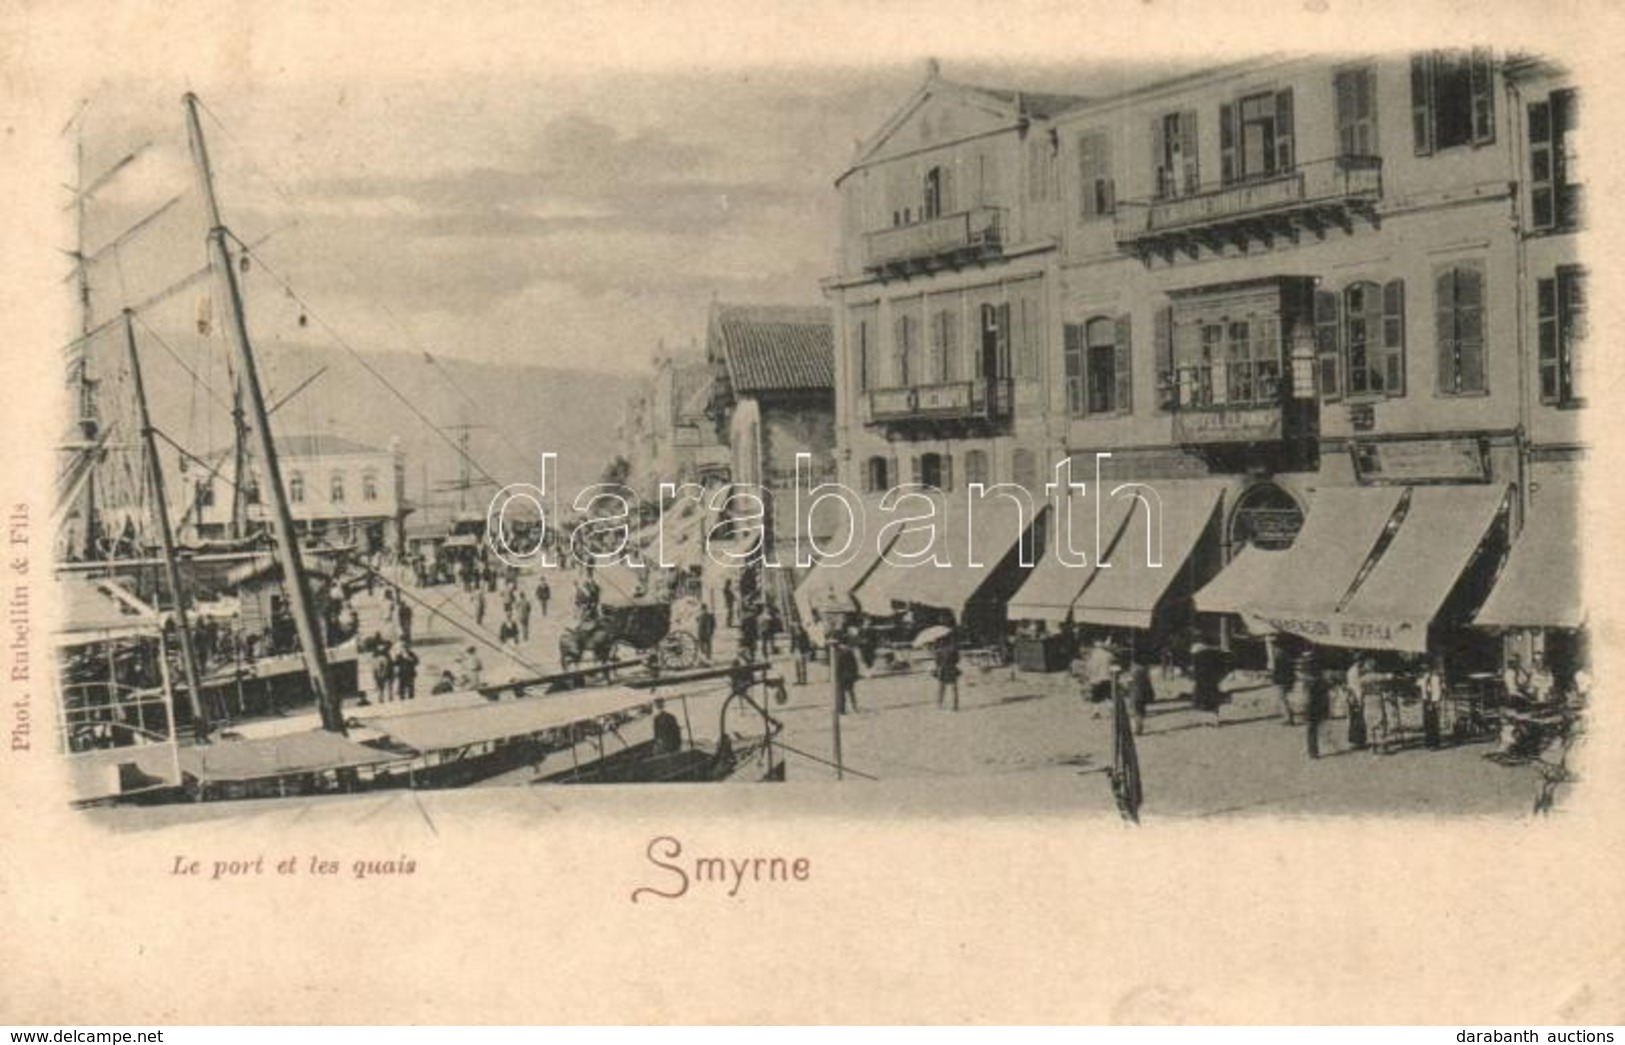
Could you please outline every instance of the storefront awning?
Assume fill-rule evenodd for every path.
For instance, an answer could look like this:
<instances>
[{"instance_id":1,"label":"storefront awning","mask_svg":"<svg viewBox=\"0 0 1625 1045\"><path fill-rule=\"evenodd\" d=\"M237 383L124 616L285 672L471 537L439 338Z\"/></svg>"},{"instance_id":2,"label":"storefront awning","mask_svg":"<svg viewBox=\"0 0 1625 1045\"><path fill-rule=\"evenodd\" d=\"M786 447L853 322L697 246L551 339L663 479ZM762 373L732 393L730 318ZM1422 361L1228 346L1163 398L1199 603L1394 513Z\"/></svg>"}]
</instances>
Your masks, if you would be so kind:
<instances>
[{"instance_id":1,"label":"storefront awning","mask_svg":"<svg viewBox=\"0 0 1625 1045\"><path fill-rule=\"evenodd\" d=\"M1513 543L1507 562L1473 623L1484 628L1580 628L1587 622L1581 587L1580 564L1579 492L1577 484L1566 482L1543 482L1520 535Z\"/></svg>"},{"instance_id":2,"label":"storefront awning","mask_svg":"<svg viewBox=\"0 0 1625 1045\"><path fill-rule=\"evenodd\" d=\"M1428 629L1485 539L1507 502L1507 488L1500 486L1447 486L1414 488L1402 522L1389 546L1335 614L1335 626L1322 641L1335 646L1426 652Z\"/></svg>"},{"instance_id":3,"label":"storefront awning","mask_svg":"<svg viewBox=\"0 0 1625 1045\"><path fill-rule=\"evenodd\" d=\"M1053 515L1045 550L1031 574L1009 603L1006 614L1010 620L1034 620L1062 624L1073 609L1075 601L1096 570L1096 529L1098 508L1099 536L1098 547L1105 551L1116 544L1136 503L1132 498L1108 499L1102 503L1091 495L1073 497ZM1063 523L1069 527L1071 542L1063 547L1059 531Z\"/></svg>"},{"instance_id":4,"label":"storefront awning","mask_svg":"<svg viewBox=\"0 0 1625 1045\"><path fill-rule=\"evenodd\" d=\"M1281 563L1290 557L1290 552L1264 549L1248 545L1244 547L1216 577L1195 594L1195 604L1198 612L1242 614L1261 604L1272 592Z\"/></svg>"},{"instance_id":5,"label":"storefront awning","mask_svg":"<svg viewBox=\"0 0 1625 1045\"><path fill-rule=\"evenodd\" d=\"M1319 489L1315 494L1302 530L1277 566L1276 582L1249 611L1279 630L1298 631L1295 625L1301 617L1311 632L1321 631L1313 622L1334 612L1350 592L1388 528L1406 491L1401 487L1353 487Z\"/></svg>"},{"instance_id":6,"label":"storefront awning","mask_svg":"<svg viewBox=\"0 0 1625 1045\"><path fill-rule=\"evenodd\" d=\"M907 566L882 560L854 594L866 613L887 615L898 605L922 605L960 614L1022 540L1030 540L1031 530L1046 509L1040 504L1029 511L1010 497L995 493L974 500L962 492L943 497L934 520L935 538L929 543L921 530L896 537L889 552L933 550L935 560ZM912 505L897 514L918 514Z\"/></svg>"},{"instance_id":7,"label":"storefront awning","mask_svg":"<svg viewBox=\"0 0 1625 1045\"><path fill-rule=\"evenodd\" d=\"M1105 563L1093 571L1074 604L1074 621L1112 627L1151 628L1155 611L1178 577L1191 565L1199 543L1218 526L1219 507L1226 483L1206 481L1168 481L1146 484L1156 492L1127 500L1130 510L1118 538L1108 552ZM1208 572L1216 569L1217 550L1206 555Z\"/></svg>"}]
</instances>

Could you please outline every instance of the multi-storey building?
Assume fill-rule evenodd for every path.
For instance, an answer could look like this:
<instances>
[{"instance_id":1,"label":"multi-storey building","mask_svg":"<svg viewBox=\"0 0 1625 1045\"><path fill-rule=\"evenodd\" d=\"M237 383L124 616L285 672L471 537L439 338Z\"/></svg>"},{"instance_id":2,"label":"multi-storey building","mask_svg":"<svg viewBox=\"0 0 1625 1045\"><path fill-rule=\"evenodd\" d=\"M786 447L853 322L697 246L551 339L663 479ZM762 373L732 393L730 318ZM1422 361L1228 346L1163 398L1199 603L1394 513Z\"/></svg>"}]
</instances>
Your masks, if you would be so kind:
<instances>
[{"instance_id":1,"label":"multi-storey building","mask_svg":"<svg viewBox=\"0 0 1625 1045\"><path fill-rule=\"evenodd\" d=\"M949 489L964 481L1015 482L1039 494L1054 462L1075 458L1074 477L1093 479L1099 452L1105 478L1161 485L1189 543L1170 559L1194 590L1247 547L1292 550L1235 563L1209 603L1327 643L1420 651L1435 619L1464 622L1494 578L1511 535L1579 455L1584 279L1574 262L1578 185L1572 138L1578 106L1560 71L1533 60L1501 61L1482 51L1438 51L1403 57L1276 57L1242 62L1096 99L1056 100L947 84L935 73L839 180L846 212L840 273L827 284L839 322L837 432L845 481L872 490L912 479ZM1078 591L1136 587L1073 571L1053 591L1072 585L1073 599L1035 616L1090 618ZM1153 606L1111 607L1100 622L1153 625ZM1131 507L1108 512L1103 529L1126 539ZM1138 599L1164 597L1161 582L1138 585ZM1262 607L1282 587L1305 590Z\"/></svg>"},{"instance_id":2,"label":"multi-storey building","mask_svg":"<svg viewBox=\"0 0 1625 1045\"><path fill-rule=\"evenodd\" d=\"M662 354L655 362L655 373L645 386L625 404L619 435L630 466L627 484L651 505L658 503L660 484L702 481L708 478L726 479L731 461L728 448L706 416L711 394L712 366L693 353L680 357Z\"/></svg>"}]
</instances>

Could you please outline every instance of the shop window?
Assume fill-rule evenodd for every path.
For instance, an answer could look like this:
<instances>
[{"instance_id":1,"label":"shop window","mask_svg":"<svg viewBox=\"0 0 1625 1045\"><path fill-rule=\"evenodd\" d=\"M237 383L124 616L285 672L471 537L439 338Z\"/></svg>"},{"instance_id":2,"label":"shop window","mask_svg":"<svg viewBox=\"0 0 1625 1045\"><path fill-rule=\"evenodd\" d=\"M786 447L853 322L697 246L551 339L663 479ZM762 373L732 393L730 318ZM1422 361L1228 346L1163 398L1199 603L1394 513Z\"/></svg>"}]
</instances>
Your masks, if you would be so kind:
<instances>
[{"instance_id":1,"label":"shop window","mask_svg":"<svg viewBox=\"0 0 1625 1045\"><path fill-rule=\"evenodd\" d=\"M1419 155L1427 155L1439 150L1468 145L1482 145L1494 142L1494 91L1492 65L1487 49L1437 51L1413 56L1411 62L1411 91L1414 151Z\"/></svg>"}]
</instances>

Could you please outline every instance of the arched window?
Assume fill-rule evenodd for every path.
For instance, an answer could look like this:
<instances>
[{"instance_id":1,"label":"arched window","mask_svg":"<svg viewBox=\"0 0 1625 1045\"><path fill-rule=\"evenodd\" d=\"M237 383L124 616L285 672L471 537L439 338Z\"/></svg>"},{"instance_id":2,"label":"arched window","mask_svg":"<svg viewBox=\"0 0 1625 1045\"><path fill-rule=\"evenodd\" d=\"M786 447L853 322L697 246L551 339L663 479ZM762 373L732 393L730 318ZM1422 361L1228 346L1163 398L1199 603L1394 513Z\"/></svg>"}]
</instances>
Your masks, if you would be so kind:
<instances>
[{"instance_id":1,"label":"arched window","mask_svg":"<svg viewBox=\"0 0 1625 1045\"><path fill-rule=\"evenodd\" d=\"M343 473L335 471L330 475L329 501L334 504L339 504L345 502L345 486Z\"/></svg>"},{"instance_id":2,"label":"arched window","mask_svg":"<svg viewBox=\"0 0 1625 1045\"><path fill-rule=\"evenodd\" d=\"M877 455L869 458L866 467L866 486L867 492L882 492L889 488L889 475L888 460L883 456Z\"/></svg>"},{"instance_id":3,"label":"arched window","mask_svg":"<svg viewBox=\"0 0 1625 1045\"><path fill-rule=\"evenodd\" d=\"M986 485L989 481L988 456L985 450L971 450L965 453L964 464L965 478L966 484L981 484Z\"/></svg>"},{"instance_id":4,"label":"arched window","mask_svg":"<svg viewBox=\"0 0 1625 1045\"><path fill-rule=\"evenodd\" d=\"M289 500L293 503L304 503L306 494L305 479L302 473L298 471L294 471L289 474L288 487Z\"/></svg>"},{"instance_id":5,"label":"arched window","mask_svg":"<svg viewBox=\"0 0 1625 1045\"><path fill-rule=\"evenodd\" d=\"M368 471L363 474L362 481L362 492L363 500L367 502L376 502L379 497L377 472Z\"/></svg>"}]
</instances>

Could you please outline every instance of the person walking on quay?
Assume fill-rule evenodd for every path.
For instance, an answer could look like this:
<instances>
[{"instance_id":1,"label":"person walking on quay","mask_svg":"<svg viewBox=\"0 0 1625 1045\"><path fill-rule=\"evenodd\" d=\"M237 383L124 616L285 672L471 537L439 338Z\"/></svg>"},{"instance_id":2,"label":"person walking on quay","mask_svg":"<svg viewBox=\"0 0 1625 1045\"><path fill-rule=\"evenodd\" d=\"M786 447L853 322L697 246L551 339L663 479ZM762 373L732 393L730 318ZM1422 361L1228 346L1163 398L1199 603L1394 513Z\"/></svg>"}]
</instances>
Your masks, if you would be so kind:
<instances>
[{"instance_id":1,"label":"person walking on quay","mask_svg":"<svg viewBox=\"0 0 1625 1045\"><path fill-rule=\"evenodd\" d=\"M707 604L701 603L696 621L697 639L702 654L708 662L713 657L714 638L717 624L715 615Z\"/></svg>"},{"instance_id":2,"label":"person walking on quay","mask_svg":"<svg viewBox=\"0 0 1625 1045\"><path fill-rule=\"evenodd\" d=\"M413 640L412 628L414 616L414 612L411 606L403 599L397 602L397 615L400 638L409 643Z\"/></svg>"},{"instance_id":3,"label":"person walking on quay","mask_svg":"<svg viewBox=\"0 0 1625 1045\"><path fill-rule=\"evenodd\" d=\"M1128 678L1128 701L1136 736L1145 734L1145 725L1149 707L1155 698L1155 691L1152 683L1149 665L1144 657L1135 657L1131 662Z\"/></svg>"},{"instance_id":4,"label":"person walking on quay","mask_svg":"<svg viewBox=\"0 0 1625 1045\"><path fill-rule=\"evenodd\" d=\"M1327 712L1329 691L1333 681L1326 674L1315 670L1306 663L1308 659L1307 654L1300 663L1301 676L1305 681L1305 717L1307 754L1310 759L1320 759L1320 728Z\"/></svg>"},{"instance_id":5,"label":"person walking on quay","mask_svg":"<svg viewBox=\"0 0 1625 1045\"><path fill-rule=\"evenodd\" d=\"M1441 718L1445 689L1445 676L1442 658L1435 656L1419 680L1419 688L1421 692L1424 741L1425 747L1430 750L1438 750L1442 746L1441 733Z\"/></svg>"},{"instance_id":6,"label":"person walking on quay","mask_svg":"<svg viewBox=\"0 0 1625 1045\"><path fill-rule=\"evenodd\" d=\"M859 673L857 656L849 641L839 640L835 647L833 669L836 686L836 695L837 713L844 715L850 711L855 713L859 710L856 698L856 684Z\"/></svg>"},{"instance_id":7,"label":"person walking on quay","mask_svg":"<svg viewBox=\"0 0 1625 1045\"><path fill-rule=\"evenodd\" d=\"M1210 725L1217 727L1221 725L1220 711L1223 700L1220 685L1225 674L1225 652L1198 639L1191 651L1194 686L1191 699L1194 709L1211 713Z\"/></svg>"},{"instance_id":8,"label":"person walking on quay","mask_svg":"<svg viewBox=\"0 0 1625 1045\"><path fill-rule=\"evenodd\" d=\"M541 616L545 618L548 614L548 606L551 596L551 588L545 576L539 579L534 592L537 606Z\"/></svg>"},{"instance_id":9,"label":"person walking on quay","mask_svg":"<svg viewBox=\"0 0 1625 1045\"><path fill-rule=\"evenodd\" d=\"M475 646L469 645L466 649L464 655L459 659L462 675L459 681L463 688L474 689L483 685L483 665L479 657Z\"/></svg>"},{"instance_id":10,"label":"person walking on quay","mask_svg":"<svg viewBox=\"0 0 1625 1045\"><path fill-rule=\"evenodd\" d=\"M515 590L514 595L514 606L522 640L528 643L530 638L530 625L532 610L530 599L521 591Z\"/></svg>"},{"instance_id":11,"label":"person walking on quay","mask_svg":"<svg viewBox=\"0 0 1625 1045\"><path fill-rule=\"evenodd\" d=\"M811 645L807 631L798 620L792 623L790 639L792 650L795 679L794 685L803 686L807 684L808 664L811 653Z\"/></svg>"},{"instance_id":12,"label":"person walking on quay","mask_svg":"<svg viewBox=\"0 0 1625 1045\"><path fill-rule=\"evenodd\" d=\"M736 624L736 616L735 612L736 598L731 578L725 578L722 590L722 594L725 610L725 625L733 628Z\"/></svg>"},{"instance_id":13,"label":"person walking on quay","mask_svg":"<svg viewBox=\"0 0 1625 1045\"><path fill-rule=\"evenodd\" d=\"M391 657L396 697L401 700L410 700L415 698L415 681L419 663L419 659L411 647L410 640L404 638L395 644Z\"/></svg>"},{"instance_id":14,"label":"person walking on quay","mask_svg":"<svg viewBox=\"0 0 1625 1045\"><path fill-rule=\"evenodd\" d=\"M676 717L666 708L664 699L657 698L654 703L656 713L653 719L654 755L670 755L678 753L682 749L683 741L682 729Z\"/></svg>"},{"instance_id":15,"label":"person walking on quay","mask_svg":"<svg viewBox=\"0 0 1625 1045\"><path fill-rule=\"evenodd\" d=\"M739 615L739 647L753 657L757 655L758 649L759 622L756 614L748 609Z\"/></svg>"},{"instance_id":16,"label":"person walking on quay","mask_svg":"<svg viewBox=\"0 0 1625 1045\"><path fill-rule=\"evenodd\" d=\"M762 659L766 661L777 654L777 638L782 628L782 623L777 610L773 605L769 603L761 613L760 622L760 630L762 645Z\"/></svg>"},{"instance_id":17,"label":"person walking on quay","mask_svg":"<svg viewBox=\"0 0 1625 1045\"><path fill-rule=\"evenodd\" d=\"M474 594L473 603L475 619L477 624L483 626L487 608L486 592L481 588L476 588Z\"/></svg>"},{"instance_id":18,"label":"person walking on quay","mask_svg":"<svg viewBox=\"0 0 1625 1045\"><path fill-rule=\"evenodd\" d=\"M498 641L503 646L511 645L517 648L520 637L520 630L518 624L511 613L505 613L504 618L499 627Z\"/></svg>"},{"instance_id":19,"label":"person walking on quay","mask_svg":"<svg viewBox=\"0 0 1625 1045\"><path fill-rule=\"evenodd\" d=\"M937 706L956 712L959 710L960 700L959 684L960 670L959 662L960 656L956 636L951 632L938 641L934 657L935 662L934 671L937 681ZM947 705L947 695L951 689L952 695L952 706Z\"/></svg>"}]
</instances>

